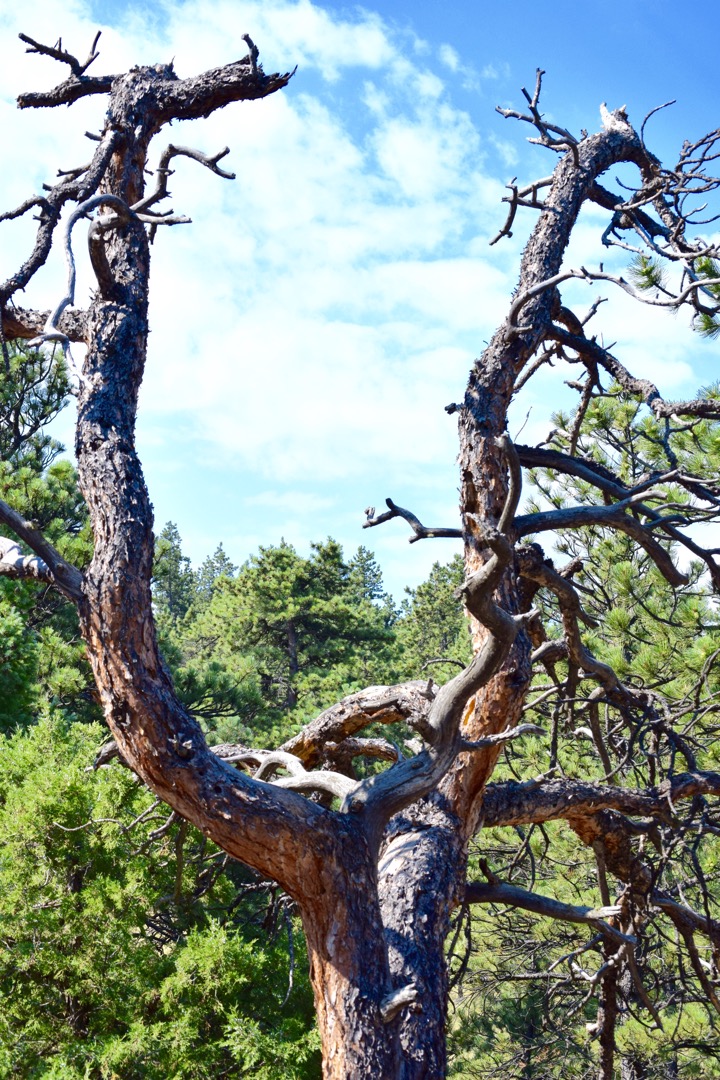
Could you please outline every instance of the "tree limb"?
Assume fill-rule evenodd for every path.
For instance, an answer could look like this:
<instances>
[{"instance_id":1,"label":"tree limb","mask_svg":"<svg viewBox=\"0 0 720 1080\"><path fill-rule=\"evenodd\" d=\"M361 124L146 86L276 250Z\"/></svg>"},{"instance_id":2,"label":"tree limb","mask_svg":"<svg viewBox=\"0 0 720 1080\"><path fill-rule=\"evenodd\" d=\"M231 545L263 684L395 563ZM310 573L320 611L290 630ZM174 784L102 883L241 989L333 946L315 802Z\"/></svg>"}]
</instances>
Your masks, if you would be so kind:
<instances>
[{"instance_id":1,"label":"tree limb","mask_svg":"<svg viewBox=\"0 0 720 1080\"><path fill-rule=\"evenodd\" d=\"M622 910L618 905L596 908L568 904L521 888L512 884L495 881L486 883L476 883L468 882L465 887L465 899L467 903L487 903L500 904L521 908L546 917L569 922L589 924L606 936L620 943L635 943L635 938L626 935L603 920L617 915Z\"/></svg>"},{"instance_id":2,"label":"tree limb","mask_svg":"<svg viewBox=\"0 0 720 1080\"><path fill-rule=\"evenodd\" d=\"M483 800L483 827L538 824L548 821L595 814L602 810L614 810L624 814L646 818L650 817L670 821L674 815L673 807L676 802L702 795L720 797L720 773L698 771L676 774L656 788L643 791L610 786L606 784L565 778L554 780L507 781L487 785Z\"/></svg>"},{"instance_id":3,"label":"tree limb","mask_svg":"<svg viewBox=\"0 0 720 1080\"><path fill-rule=\"evenodd\" d=\"M638 509L643 495L629 497L609 506L579 506L522 515L515 519L514 528L516 535L520 537L543 531L585 527L591 525L614 528L627 534L637 541L654 561L667 581L676 588L688 583L689 577L677 569L669 554L636 519L625 511L632 508ZM649 498L652 493L644 492L644 498Z\"/></svg>"},{"instance_id":4,"label":"tree limb","mask_svg":"<svg viewBox=\"0 0 720 1080\"><path fill-rule=\"evenodd\" d=\"M388 511L376 516L374 506L366 509L366 520L363 524L362 528L370 528L381 524L398 516L406 520L415 534L408 539L412 543L424 538L434 538L445 537L462 538L462 531L456 528L434 527L425 527L412 512L396 505L391 498L386 498L386 505L390 507Z\"/></svg>"},{"instance_id":5,"label":"tree limb","mask_svg":"<svg viewBox=\"0 0 720 1080\"><path fill-rule=\"evenodd\" d=\"M84 63L80 63L72 54L62 48L62 39L53 47L45 45L22 33L18 35L21 40L30 46L25 52L45 55L70 66L73 75L80 78L99 55L97 45L101 35L101 31L97 31L87 58Z\"/></svg>"},{"instance_id":6,"label":"tree limb","mask_svg":"<svg viewBox=\"0 0 720 1080\"><path fill-rule=\"evenodd\" d=\"M167 70L163 92L158 102L157 118L160 124L177 119L196 119L204 117L232 102L240 100L254 100L268 96L287 85L295 70L282 74L265 75L257 60L257 50L248 35L243 36L250 49L249 54L241 60L186 79L178 79L170 65Z\"/></svg>"},{"instance_id":7,"label":"tree limb","mask_svg":"<svg viewBox=\"0 0 720 1080\"><path fill-rule=\"evenodd\" d=\"M582 355L590 357L610 375L628 393L639 396L649 407L658 419L676 416L690 416L709 419L720 419L720 402L710 398L705 398L682 401L668 401L664 400L657 386L649 380L633 376L617 358L594 340L570 332L555 324L548 328L548 336Z\"/></svg>"},{"instance_id":8,"label":"tree limb","mask_svg":"<svg viewBox=\"0 0 720 1080\"><path fill-rule=\"evenodd\" d=\"M27 521L4 501L0 500L0 522L13 530L19 538L30 547L39 559L26 562L27 573L22 575L14 573L10 576L35 576L54 585L69 599L78 604L82 597L83 577L79 570L64 559L33 524ZM2 570L2 562L0 567L1 572L10 573L10 568L18 565L19 549L14 553L16 546L3 537L3 562L7 561L8 569Z\"/></svg>"},{"instance_id":9,"label":"tree limb","mask_svg":"<svg viewBox=\"0 0 720 1080\"><path fill-rule=\"evenodd\" d=\"M421 735L428 733L428 713L437 693L437 687L429 680L412 682L390 686L371 687L347 697L323 712L280 748L284 752L292 754L301 761L306 768L316 767L322 763L329 744L337 745L338 752L342 753L343 742L371 724L405 723Z\"/></svg>"},{"instance_id":10,"label":"tree limb","mask_svg":"<svg viewBox=\"0 0 720 1080\"><path fill-rule=\"evenodd\" d=\"M18 107L22 109L31 108L52 108L62 105L70 105L84 97L109 93L115 80L118 76L109 75L99 77L71 76L49 91L31 92L20 94L17 99Z\"/></svg>"},{"instance_id":11,"label":"tree limb","mask_svg":"<svg viewBox=\"0 0 720 1080\"><path fill-rule=\"evenodd\" d=\"M2 315L3 332L7 340L28 340L38 337L42 332L52 313L48 311L35 311L12 306L6 308ZM75 309L71 310L65 309L57 322L58 330L72 342L85 342L87 333L86 312Z\"/></svg>"},{"instance_id":12,"label":"tree limb","mask_svg":"<svg viewBox=\"0 0 720 1080\"><path fill-rule=\"evenodd\" d=\"M81 177L62 181L51 189L46 196L46 210L39 216L39 224L32 252L18 271L0 286L0 307L3 311L3 323L8 318L7 304L13 295L26 287L34 275L45 263L52 247L55 229L59 221L62 208L68 201L84 202L96 192L119 142L119 132L110 129L105 132L99 142L90 165Z\"/></svg>"},{"instance_id":13,"label":"tree limb","mask_svg":"<svg viewBox=\"0 0 720 1080\"><path fill-rule=\"evenodd\" d=\"M490 679L508 654L520 628L534 613L513 618L495 603L493 596L513 558L513 549L505 535L498 530L489 530L483 538L486 545L492 552L490 559L468 578L460 590L468 609L489 632L469 666L440 689L429 710L426 736L431 746L412 759L398 763L382 773L363 781L343 806L353 812L364 811L372 846L377 848L383 827L393 815L431 790L448 771L461 748L460 723L468 701L476 691ZM499 524L504 527L512 520L520 497L520 465L509 437L503 434L496 441L508 465L510 477L507 496Z\"/></svg>"}]
</instances>

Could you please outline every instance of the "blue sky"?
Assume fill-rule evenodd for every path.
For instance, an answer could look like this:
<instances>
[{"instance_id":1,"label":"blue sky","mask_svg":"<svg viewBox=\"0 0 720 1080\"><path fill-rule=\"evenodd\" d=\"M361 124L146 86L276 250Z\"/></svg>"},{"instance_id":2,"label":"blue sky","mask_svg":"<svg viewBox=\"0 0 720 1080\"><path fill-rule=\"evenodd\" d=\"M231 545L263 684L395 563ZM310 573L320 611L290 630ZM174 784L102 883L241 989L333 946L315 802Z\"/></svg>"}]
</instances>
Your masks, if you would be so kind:
<instances>
[{"instance_id":1,"label":"blue sky","mask_svg":"<svg viewBox=\"0 0 720 1080\"><path fill-rule=\"evenodd\" d=\"M24 146L0 179L2 206L15 205L46 180L89 156L83 132L101 124L103 106L97 98L61 112L17 114L16 93L58 81L55 64L24 54L15 34L20 30L84 55L96 28L104 28L97 72L174 59L180 76L235 59L243 53L242 32L253 35L266 70L299 69L286 91L264 102L236 105L201 123L174 126L168 138L211 152L229 144L236 182L225 182L187 161L172 179L173 207L194 221L159 235L153 255L149 365L140 405L138 439L159 527L170 518L178 524L187 552L197 564L221 542L235 562L283 536L304 551L310 541L334 535L350 554L361 542L375 550L396 597L454 551L453 541L428 541L410 546L399 523L363 532L363 508L391 496L430 525L457 523L456 430L442 406L461 397L469 366L505 312L530 217L521 221L512 240L487 245L504 219L503 186L514 175L528 180L551 171L553 155L524 141L530 131L494 112L495 104L519 106L538 65L546 69L544 111L570 130L597 129L599 104L627 105L633 121L672 97L679 102L651 121L648 140L657 153L671 158L687 135L694 138L720 123L713 86L720 15L712 6L684 22L667 0L632 0L620 9L592 3L453 4L404 0L361 8L300 0L196 1L140 7L127 3L38 0L27 17L0 0L0 28L5 42L0 98L5 144ZM613 297L597 323L639 373L653 376L671 396L685 395L711 379L717 349L692 338L683 315L674 320L634 308L625 297ZM523 439L543 438L553 409L564 403L562 371L540 376L510 424L513 435L528 416ZM578 231L570 261L597 261L604 218L588 213ZM26 297L28 302L49 308L61 293L64 271L58 254ZM11 270L28 249L28 223L4 226L0 272ZM571 297L587 307L598 292L577 285ZM72 416L69 410L57 429L70 446ZM81 288L92 286L87 267L81 265Z\"/></svg>"}]
</instances>

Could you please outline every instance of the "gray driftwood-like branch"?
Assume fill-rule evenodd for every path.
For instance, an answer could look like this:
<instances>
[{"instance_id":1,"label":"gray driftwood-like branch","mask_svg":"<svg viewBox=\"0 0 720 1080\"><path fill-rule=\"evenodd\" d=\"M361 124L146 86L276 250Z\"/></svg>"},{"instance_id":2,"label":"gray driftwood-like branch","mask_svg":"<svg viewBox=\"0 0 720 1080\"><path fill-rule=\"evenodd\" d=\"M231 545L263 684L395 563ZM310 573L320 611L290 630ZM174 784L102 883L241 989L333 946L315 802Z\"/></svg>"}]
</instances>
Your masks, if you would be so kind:
<instances>
[{"instance_id":1,"label":"gray driftwood-like branch","mask_svg":"<svg viewBox=\"0 0 720 1080\"><path fill-rule=\"evenodd\" d=\"M18 271L0 285L0 306L2 310L4 327L7 322L9 331L13 320L23 323L20 309L8 309L8 305L15 295L26 287L40 268L44 265L50 252L63 207L69 203L82 203L96 193L118 144L118 132L108 129L98 143L91 162L87 169L78 177L63 178L47 192L43 199L38 217L38 226L32 250ZM29 337L36 335L22 331L18 336ZM31 320L36 323L36 316L31 313ZM32 205L33 200L28 200L24 206Z\"/></svg>"},{"instance_id":2,"label":"gray driftwood-like branch","mask_svg":"<svg viewBox=\"0 0 720 1080\"><path fill-rule=\"evenodd\" d=\"M671 515L664 514L637 497L658 485L671 483L685 489L696 501L705 502L715 513L720 507L720 491L717 481L680 473L676 467L664 473L657 472L650 475L645 483L629 488L605 466L576 454L572 455L545 447L518 447L518 454L524 467L545 469L576 478L590 484L616 501L605 519L597 522L623 531L637 539L673 585L682 584L679 573L667 551L655 542L649 530L662 534L682 546L706 564L715 590L720 591L720 566L714 557L717 553L702 547L685 529L679 528ZM717 411L717 405L709 401L674 403L681 415L709 418L712 410ZM639 513L647 520L644 527L637 521L623 520L619 525L607 519L614 516L619 504L632 505L634 513ZM702 520L690 504L683 509L687 522ZM562 518L555 518L550 527L563 528ZM648 384L646 397L657 402L652 396L653 384ZM524 526L529 523L530 517L525 515ZM635 500L629 504L625 500Z\"/></svg>"},{"instance_id":3,"label":"gray driftwood-like branch","mask_svg":"<svg viewBox=\"0 0 720 1080\"><path fill-rule=\"evenodd\" d=\"M499 733L474 740L463 740L462 750L477 750L497 746L501 746L530 734L545 734L544 729L536 724L526 723Z\"/></svg>"},{"instance_id":4,"label":"gray driftwood-like branch","mask_svg":"<svg viewBox=\"0 0 720 1080\"><path fill-rule=\"evenodd\" d=\"M669 401L664 399L656 385L650 380L633 375L609 350L602 347L596 340L585 337L552 323L548 327L548 336L564 346L594 361L602 368L627 392L638 396L646 403L658 419L680 416L713 419L720 419L720 402L711 398L705 398L682 401Z\"/></svg>"},{"instance_id":5,"label":"gray driftwood-like branch","mask_svg":"<svg viewBox=\"0 0 720 1080\"><path fill-rule=\"evenodd\" d=\"M13 306L6 307L2 317L2 328L6 339L26 342L41 335L52 314L50 310L36 311ZM58 329L71 342L76 343L85 342L87 333L86 315L83 311L65 309L57 322Z\"/></svg>"},{"instance_id":6,"label":"gray driftwood-like branch","mask_svg":"<svg viewBox=\"0 0 720 1080\"><path fill-rule=\"evenodd\" d=\"M60 46L46 46L22 34L22 39L32 47L28 51L45 54L71 67L71 76L51 91L19 95L18 103L21 108L41 108L69 105L83 96L109 93L111 101L107 124L89 165L82 170L72 170L42 196L29 199L7 217L17 216L36 206L41 210L34 248L20 270L0 287L0 303L5 331L8 336L37 337L30 328L47 323L31 312L27 322L7 305L17 292L23 289L48 257L62 208L68 201L81 204L97 193L111 157L118 145L124 122L120 114L130 101L123 82L131 77L115 75L92 77L84 73L97 56L97 36L84 65ZM189 79L180 79L169 64L152 69L154 119L158 129L170 120L203 117L233 101L257 99L270 95L287 84L291 74L265 75L257 61L257 49L246 34L245 39L250 51L245 59ZM230 176L217 166L223 154L207 157L195 151L170 147L166 153L194 157L220 176ZM71 332L66 320L56 328L72 340L82 340L83 336ZM131 190L129 207L145 198L135 199ZM150 202L154 205L163 196L157 192ZM114 192L114 197L127 201Z\"/></svg>"},{"instance_id":7,"label":"gray driftwood-like branch","mask_svg":"<svg viewBox=\"0 0 720 1080\"><path fill-rule=\"evenodd\" d=\"M289 768L302 775L325 766L346 767L349 760L361 756L376 757L395 762L400 756L397 748L385 740L374 738L357 738L359 733L372 724L402 724L418 734L431 733L427 721L428 713L439 689L431 680L384 686L370 687L347 697L321 713L276 751L258 750L241 745L224 743L211 747L213 754L230 764L246 767L254 765L258 779L266 779L268 772L279 767ZM114 738L103 745L96 756L95 767L100 767L119 757L123 762Z\"/></svg>"},{"instance_id":8,"label":"gray driftwood-like branch","mask_svg":"<svg viewBox=\"0 0 720 1080\"><path fill-rule=\"evenodd\" d=\"M621 907L617 905L595 908L561 902L508 883L496 881L492 882L467 882L465 890L465 899L467 903L489 903L521 908L542 916L563 921L588 924L599 930L606 936L619 943L634 944L635 940L606 922L608 918L617 916L621 911Z\"/></svg>"},{"instance_id":9,"label":"gray driftwood-like branch","mask_svg":"<svg viewBox=\"0 0 720 1080\"><path fill-rule=\"evenodd\" d=\"M342 757L344 741L354 736L371 724L384 724L403 723L422 736L430 732L428 725L428 713L437 693L437 688L431 680L387 686L370 687L347 697L321 714L302 729L296 736L284 743L281 749L299 759L307 769L316 767L325 759L329 746L335 747L333 753Z\"/></svg>"},{"instance_id":10,"label":"gray driftwood-like branch","mask_svg":"<svg viewBox=\"0 0 720 1080\"><path fill-rule=\"evenodd\" d=\"M674 815L674 804L701 795L720 797L720 773L699 771L694 773L680 773L665 781L655 790L641 791L566 778L562 779L532 780L521 782L509 781L489 784L483 797L483 825L488 827L538 824L573 817L596 815L601 810L613 810L632 817L670 820Z\"/></svg>"},{"instance_id":11,"label":"gray driftwood-like branch","mask_svg":"<svg viewBox=\"0 0 720 1080\"><path fill-rule=\"evenodd\" d=\"M16 579L31 578L49 584L55 584L55 579L46 563L37 556L27 556L23 554L19 544L3 536L0 536L0 574Z\"/></svg>"}]
</instances>

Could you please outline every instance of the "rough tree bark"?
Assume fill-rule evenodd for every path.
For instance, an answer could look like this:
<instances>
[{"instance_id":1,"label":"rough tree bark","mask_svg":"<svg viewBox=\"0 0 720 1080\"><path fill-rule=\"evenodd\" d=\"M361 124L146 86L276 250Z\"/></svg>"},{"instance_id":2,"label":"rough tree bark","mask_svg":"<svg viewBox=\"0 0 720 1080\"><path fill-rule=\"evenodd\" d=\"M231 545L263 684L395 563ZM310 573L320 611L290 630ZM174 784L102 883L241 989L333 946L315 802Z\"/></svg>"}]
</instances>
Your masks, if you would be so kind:
<instances>
[{"instance_id":1,"label":"rough tree bark","mask_svg":"<svg viewBox=\"0 0 720 1080\"><path fill-rule=\"evenodd\" d=\"M607 115L604 130L579 140L542 120L538 108L540 77L526 116L543 144L560 155L542 204L514 187L506 234L519 204L541 209L522 258L518 286L506 317L472 371L459 415L462 526L467 576L461 591L474 627L475 656L470 666L439 690L430 684L371 689L330 709L275 755L233 747L209 751L198 724L178 700L157 647L151 607L152 510L135 446L136 405L146 357L151 232L182 220L157 211L166 194L169 161L189 156L223 177L217 156L170 146L162 156L155 190L145 191L150 142L170 120L203 117L233 102L262 98L285 87L290 75L265 75L249 37L249 56L231 65L185 80L163 65L95 79L85 69L70 53L26 39L31 48L69 65L72 74L50 93L22 95L20 107L54 107L93 94L108 95L108 109L91 164L6 217L39 207L38 239L25 265L0 288L4 337L62 342L83 341L88 351L77 380L76 461L96 540L92 563L83 575L66 563L28 522L0 503L0 520L33 554L24 557L14 542L3 540L0 572L50 581L76 604L103 707L118 753L161 798L228 853L281 884L298 904L307 938L326 1078L428 1080L446 1075L445 1025L449 990L444 950L452 913L461 902L503 902L599 928L609 953L633 941L614 904L592 909L568 906L497 882L466 886L468 843L482 825L565 818L586 845L604 845L607 868L647 900L654 885L628 847L622 813L662 817L668 802L661 794L546 779L521 787L488 784L504 742L525 730L518 728L543 634L532 598L541 586L557 594L569 655L611 696L631 695L584 651L577 629L578 606L572 585L549 569L538 549L515 548L522 535L558 526L551 514L517 518L522 468L553 452L512 446L506 432L509 401L543 351L567 349L592 373L601 368L629 384L633 379L561 304L558 285L576 272L562 271L565 249L582 205L591 200L625 216L640 236L673 250L691 274L696 250L685 240L673 188L678 174L662 171L622 112ZM86 312L73 309L73 287L49 315L10 307L12 299L47 259L63 209L73 206L63 242L72 267L72 226L92 213L88 248L98 287ZM633 535L670 578L682 579L649 523L659 515L594 463L557 453L556 468L590 479L613 505L566 512L563 527L604 522ZM399 761L391 743L357 737L370 722L407 722L425 742L417 756ZM626 201L601 189L597 178L621 161L639 168L638 192ZM713 921L658 893L654 900L685 933L718 934ZM719 794L719 777L694 771L674 779L673 799ZM393 761L386 770L363 781L352 780L342 762L363 753ZM401 515L420 537L457 534L455 529L424 529L413 515L389 501L390 511L367 525ZM611 1076L614 1042L612 1023L601 1031L601 1076ZM672 414L720 416L715 405L673 402ZM632 383L659 417L667 405L652 385ZM680 302L709 303L699 288L686 286ZM603 1016L614 1009L614 985L606 979ZM300 794L320 791L330 809Z\"/></svg>"}]
</instances>

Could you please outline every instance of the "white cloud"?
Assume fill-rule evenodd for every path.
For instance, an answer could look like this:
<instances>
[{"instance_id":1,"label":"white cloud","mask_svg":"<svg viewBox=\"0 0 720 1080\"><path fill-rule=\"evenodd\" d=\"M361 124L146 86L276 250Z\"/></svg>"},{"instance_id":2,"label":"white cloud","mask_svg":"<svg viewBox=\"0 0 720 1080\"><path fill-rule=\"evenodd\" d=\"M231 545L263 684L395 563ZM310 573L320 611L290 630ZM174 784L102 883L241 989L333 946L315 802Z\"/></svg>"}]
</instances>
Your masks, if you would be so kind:
<instances>
[{"instance_id":1,"label":"white cloud","mask_svg":"<svg viewBox=\"0 0 720 1080\"><path fill-rule=\"evenodd\" d=\"M461 66L461 61L458 53L450 44L441 44L438 54L440 61L453 72L457 72Z\"/></svg>"},{"instance_id":2,"label":"white cloud","mask_svg":"<svg viewBox=\"0 0 720 1080\"><path fill-rule=\"evenodd\" d=\"M532 218L518 222L518 236L494 249L486 245L504 220L503 184L490 170L488 154L500 154L506 168L515 165L513 146L482 130L451 98L451 84L469 76L459 53L448 45L432 51L409 33L398 34L373 13L342 14L304 0L253 0L244 4L191 0L158 6L149 25L144 12L125 16L122 31L105 27L97 72L171 58L181 76L234 59L246 52L241 33L252 33L268 71L300 67L288 89L264 101L237 104L198 124L173 126L171 139L212 152L228 144L236 182L225 182L188 160L177 159L171 185L173 209L190 214L195 224L159 232L153 253L149 364L141 398L140 443L161 488L152 495L196 545L208 538L208 516L231 504L246 521L211 537L199 559L223 539L227 546L278 541L280 528L293 543L343 529L407 567L445 556L451 549L397 546L397 533L358 533L358 508L390 494L429 522L454 523L456 427L442 407L462 397L470 364L504 315L516 276L520 237ZM53 83L57 66L7 45L0 77L0 118L8 145L23 146L17 167L2 170L1 204L15 205L61 168L89 158L85 129L99 130L105 104L93 98L65 111L18 113L11 99L20 90ZM634 368L682 391L696 379L697 365L687 357L687 330L621 298L596 323L630 349ZM84 52L96 27L84 3L40 0L28 22L0 0L0 26L9 34L21 29ZM533 381L515 427L534 406L523 438L547 434L549 412L561 403L563 371L543 369ZM32 222L3 224L0 273L9 273L28 252ZM26 300L48 308L62 293L65 270L57 250ZM572 260L596 259L604 220L590 214L580 225L571 254ZM93 286L79 226L76 243L81 289ZM573 284L566 293L589 305L597 291ZM208 474L226 492L208 507Z\"/></svg>"},{"instance_id":3,"label":"white cloud","mask_svg":"<svg viewBox=\"0 0 720 1080\"><path fill-rule=\"evenodd\" d=\"M507 79L510 75L510 65L505 61L500 63L489 63L484 65L481 71L481 78L495 81L502 79Z\"/></svg>"},{"instance_id":4,"label":"white cloud","mask_svg":"<svg viewBox=\"0 0 720 1080\"><path fill-rule=\"evenodd\" d=\"M519 154L515 144L507 140L501 139L491 132L489 139L499 156L504 165L509 168L513 168L519 163Z\"/></svg>"},{"instance_id":5,"label":"white cloud","mask_svg":"<svg viewBox=\"0 0 720 1080\"><path fill-rule=\"evenodd\" d=\"M316 69L327 81L336 81L346 69L377 69L388 65L396 55L396 50L379 15L372 12L358 10L355 19L336 15L307 0L246 0L240 5L232 0L194 0L186 3L165 3L159 6L164 16L163 37L176 59L176 69L186 74L200 66L213 67L240 57L247 52L241 34L249 33L261 50L261 58L266 70L287 70L297 65L300 70ZM128 30L142 35L145 12L144 6L135 23L128 23Z\"/></svg>"},{"instance_id":6,"label":"white cloud","mask_svg":"<svg viewBox=\"0 0 720 1080\"><path fill-rule=\"evenodd\" d=\"M297 515L310 514L330 508L334 505L334 500L327 497L320 496L311 491L294 491L290 493L284 490L265 490L253 495L247 496L244 500L247 506L268 507Z\"/></svg>"}]
</instances>

